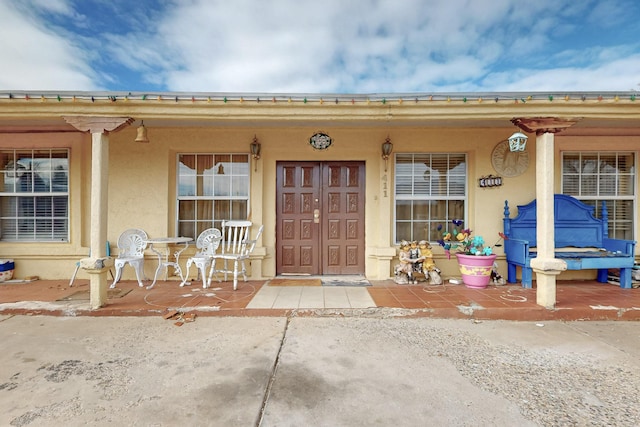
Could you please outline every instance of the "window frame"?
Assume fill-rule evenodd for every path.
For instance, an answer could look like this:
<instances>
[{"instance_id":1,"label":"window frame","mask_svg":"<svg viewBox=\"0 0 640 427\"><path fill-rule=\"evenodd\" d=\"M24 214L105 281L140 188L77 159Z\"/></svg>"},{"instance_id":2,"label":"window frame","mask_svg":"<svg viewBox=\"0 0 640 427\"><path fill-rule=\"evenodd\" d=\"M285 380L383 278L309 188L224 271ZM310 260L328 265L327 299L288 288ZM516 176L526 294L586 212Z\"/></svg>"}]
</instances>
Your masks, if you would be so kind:
<instances>
[{"instance_id":1,"label":"window frame","mask_svg":"<svg viewBox=\"0 0 640 427\"><path fill-rule=\"evenodd\" d=\"M608 220L608 235L612 238L621 238L635 241L636 230L637 202L637 165L638 157L636 152L629 150L614 150L610 151L598 150L591 151L587 150L567 150L561 152L560 167L561 180L560 185L560 192L573 197L589 205L594 206L594 216L601 219L602 201L607 202ZM568 173L565 161L570 156L577 156L581 166L583 157L589 157L598 161L598 172L584 173L582 168L574 173ZM619 159L623 156L631 156L633 163L629 168L630 172L624 173L616 169L614 173L607 174L599 171L603 162L601 158L615 156L616 166L620 164ZM631 206L631 212L627 220L616 218L616 202L629 202ZM596 194L584 194L582 188L585 175L590 175L597 178L595 182ZM603 176L615 179L616 194L603 194L601 181ZM631 194L620 194L616 191L620 188L620 180L622 176L627 176L631 185L632 190ZM568 176L575 176L578 182L578 191L574 193L566 190ZM630 233L625 233L625 228L620 225L625 223L630 224Z\"/></svg>"},{"instance_id":2,"label":"window frame","mask_svg":"<svg viewBox=\"0 0 640 427\"><path fill-rule=\"evenodd\" d=\"M0 154L7 157L7 161L2 160L3 187L0 191L3 208L0 212L0 222L9 221L15 222L15 233L8 238L3 225L0 229L0 242L27 243L41 243L70 242L70 223L71 219L70 208L70 167L71 149L64 147L36 148L12 148L8 147L0 149ZM15 185L12 191L5 191L6 183L11 179L16 180L28 175L32 176L26 184L28 188L22 191L18 191ZM25 216L19 215L19 203L20 199L28 203L30 198L33 215ZM12 197L15 201L15 215L5 215L5 210L10 208L4 204L6 200L11 205ZM66 190L55 189L55 181L61 179L56 177L60 170L63 174L63 186ZM28 238L25 237L27 232L21 233L20 228L32 222ZM38 191L36 187L36 178L49 188ZM44 204L44 211L50 215L39 214L38 210L39 202ZM49 162L45 169L36 169L40 164ZM53 166L56 159L63 159L57 166ZM12 163L14 167L10 170L6 167ZM59 211L64 211L64 216L58 215ZM49 234L49 238L44 238L44 234ZM47 180L42 178L48 174ZM48 220L50 224L43 224Z\"/></svg>"},{"instance_id":3,"label":"window frame","mask_svg":"<svg viewBox=\"0 0 640 427\"><path fill-rule=\"evenodd\" d=\"M462 152L401 152L394 153L393 222L393 240L396 245L402 240L426 240L435 246L441 237L438 230L446 230L451 229L453 219L461 219L467 224L469 204L469 173L468 164L469 158L468 153ZM445 156L447 160L447 171L445 183L447 190L444 194L416 194L416 179L423 179L430 166L426 166L419 171L415 170L417 164L426 158L430 159L430 165L434 165L433 158ZM446 202L444 217L434 217L432 206L428 208L428 217L424 220L416 220L415 215L415 207L414 203L423 201L439 203ZM410 175L399 173L399 164L398 160L411 155L412 171ZM402 220L398 218L399 202L406 201L410 202L411 218ZM399 194L399 185L401 185L402 177L411 179L411 194ZM464 190L459 194L451 191L453 183L451 177L459 177ZM401 224L409 224L411 236L399 236L398 230ZM426 236L415 236L416 225L425 222ZM455 203L463 205L456 210L463 212L462 216L449 213L451 212ZM457 173L451 175L451 170L463 164L463 174ZM458 157L457 163L453 167L449 167L452 161L456 161ZM429 184L430 189L435 186Z\"/></svg>"},{"instance_id":4,"label":"window frame","mask_svg":"<svg viewBox=\"0 0 640 427\"><path fill-rule=\"evenodd\" d=\"M223 220L236 219L247 220L250 210L251 182L251 156L247 153L211 152L178 152L176 156L176 166L175 183L176 187L175 222L175 229L176 235L191 237L195 240L201 232L208 228L214 227L220 229ZM181 160L184 156L194 156L195 168L195 174L189 173L182 173L183 168ZM189 219L181 218L180 205L185 202L194 202L194 216ZM196 194L183 194L181 187L181 179L190 179ZM218 210L216 202L228 202L227 216L215 215ZM210 168L198 173L199 161L208 157L212 158ZM211 208L206 208L207 216L200 216L199 209L211 202ZM228 185L229 194L222 194L223 188ZM240 194L231 194L234 188L240 188ZM185 229L191 228L192 234L185 231ZM238 203L247 205L245 210ZM223 187L219 185L227 180ZM221 161L228 157L228 162ZM222 170L217 169L222 165ZM217 158L221 163L216 162Z\"/></svg>"}]
</instances>

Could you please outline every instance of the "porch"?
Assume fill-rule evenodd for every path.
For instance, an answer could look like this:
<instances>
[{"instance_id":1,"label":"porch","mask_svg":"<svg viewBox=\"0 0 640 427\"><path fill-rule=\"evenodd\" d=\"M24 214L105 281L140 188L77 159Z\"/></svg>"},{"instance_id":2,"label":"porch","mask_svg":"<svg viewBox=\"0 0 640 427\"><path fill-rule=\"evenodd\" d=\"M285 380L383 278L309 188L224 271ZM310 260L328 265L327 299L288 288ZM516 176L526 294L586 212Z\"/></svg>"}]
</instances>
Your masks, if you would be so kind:
<instances>
[{"instance_id":1,"label":"porch","mask_svg":"<svg viewBox=\"0 0 640 427\"><path fill-rule=\"evenodd\" d=\"M518 285L491 285L485 290L469 289L462 285L430 285L421 283L417 285L399 285L390 280L370 280L371 286L322 286L315 289L313 298L295 299L296 292L302 294L304 286L280 287L276 294L288 295L289 301L276 303L277 296L272 300L256 297L263 287L271 288L269 280L240 282L237 291L233 290L233 281L218 283L214 281L210 289L204 289L196 282L186 287L179 287L175 280L159 281L153 289L140 288L135 280L121 281L116 289L110 290L107 305L99 310L89 310L89 283L87 279L77 280L71 289L66 280L47 280L24 283L0 283L0 315L105 316L164 316L172 311L195 313L199 316L337 316L454 318L458 319L539 321L550 320L640 320L640 289L621 289L618 285L604 284L593 281L558 281L556 309L548 310L536 304L536 282L531 289L525 289ZM356 303L351 295L368 296L373 303L371 307Z\"/></svg>"}]
</instances>

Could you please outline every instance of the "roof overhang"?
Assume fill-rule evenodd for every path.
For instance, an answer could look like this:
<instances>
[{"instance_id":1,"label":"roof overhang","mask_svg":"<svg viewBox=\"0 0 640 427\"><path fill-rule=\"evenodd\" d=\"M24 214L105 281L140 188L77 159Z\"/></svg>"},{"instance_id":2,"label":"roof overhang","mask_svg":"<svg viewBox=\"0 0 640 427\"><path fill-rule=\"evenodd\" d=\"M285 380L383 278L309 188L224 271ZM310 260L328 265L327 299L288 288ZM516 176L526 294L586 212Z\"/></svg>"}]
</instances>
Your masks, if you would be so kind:
<instances>
[{"instance_id":1,"label":"roof overhang","mask_svg":"<svg viewBox=\"0 0 640 427\"><path fill-rule=\"evenodd\" d=\"M636 101L636 92L578 93L462 93L344 94L188 93L56 92L0 92L0 132L68 132L77 131L65 122L64 116L132 117L136 120L144 120L147 127L221 127L294 126L371 127L506 128L513 127L512 120L519 117L568 117L581 119L562 134L584 134L640 135L640 100Z\"/></svg>"}]
</instances>

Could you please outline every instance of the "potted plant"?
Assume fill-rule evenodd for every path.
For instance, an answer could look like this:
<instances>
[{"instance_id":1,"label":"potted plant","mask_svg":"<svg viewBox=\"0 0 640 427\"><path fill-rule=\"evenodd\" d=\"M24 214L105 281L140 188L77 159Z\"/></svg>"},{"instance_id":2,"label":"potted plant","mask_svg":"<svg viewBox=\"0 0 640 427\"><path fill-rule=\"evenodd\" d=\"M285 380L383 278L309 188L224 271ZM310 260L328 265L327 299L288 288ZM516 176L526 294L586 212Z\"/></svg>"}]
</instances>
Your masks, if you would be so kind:
<instances>
[{"instance_id":1,"label":"potted plant","mask_svg":"<svg viewBox=\"0 0 640 427\"><path fill-rule=\"evenodd\" d=\"M448 257L450 257L451 251L455 251L464 285L470 288L486 288L489 283L494 263L497 256L493 252L493 247L485 245L485 242L482 236L472 236L472 230L463 227L463 221L457 219L452 221L454 228L450 231L444 231L441 238L438 243L443 246ZM442 226L438 226L438 230L442 230Z\"/></svg>"}]
</instances>

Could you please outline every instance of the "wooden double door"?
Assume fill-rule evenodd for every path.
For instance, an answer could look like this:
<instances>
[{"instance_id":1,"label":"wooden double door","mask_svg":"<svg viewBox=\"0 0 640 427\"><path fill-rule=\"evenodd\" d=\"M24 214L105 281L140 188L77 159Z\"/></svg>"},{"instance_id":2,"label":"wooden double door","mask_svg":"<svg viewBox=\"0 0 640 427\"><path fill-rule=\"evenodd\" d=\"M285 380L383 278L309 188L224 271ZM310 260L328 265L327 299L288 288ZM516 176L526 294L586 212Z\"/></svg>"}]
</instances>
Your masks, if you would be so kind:
<instances>
[{"instance_id":1,"label":"wooden double door","mask_svg":"<svg viewBox=\"0 0 640 427\"><path fill-rule=\"evenodd\" d=\"M276 274L344 275L351 274L364 274L364 189L365 166L364 162L338 161L332 162L277 162L277 183Z\"/></svg>"}]
</instances>

